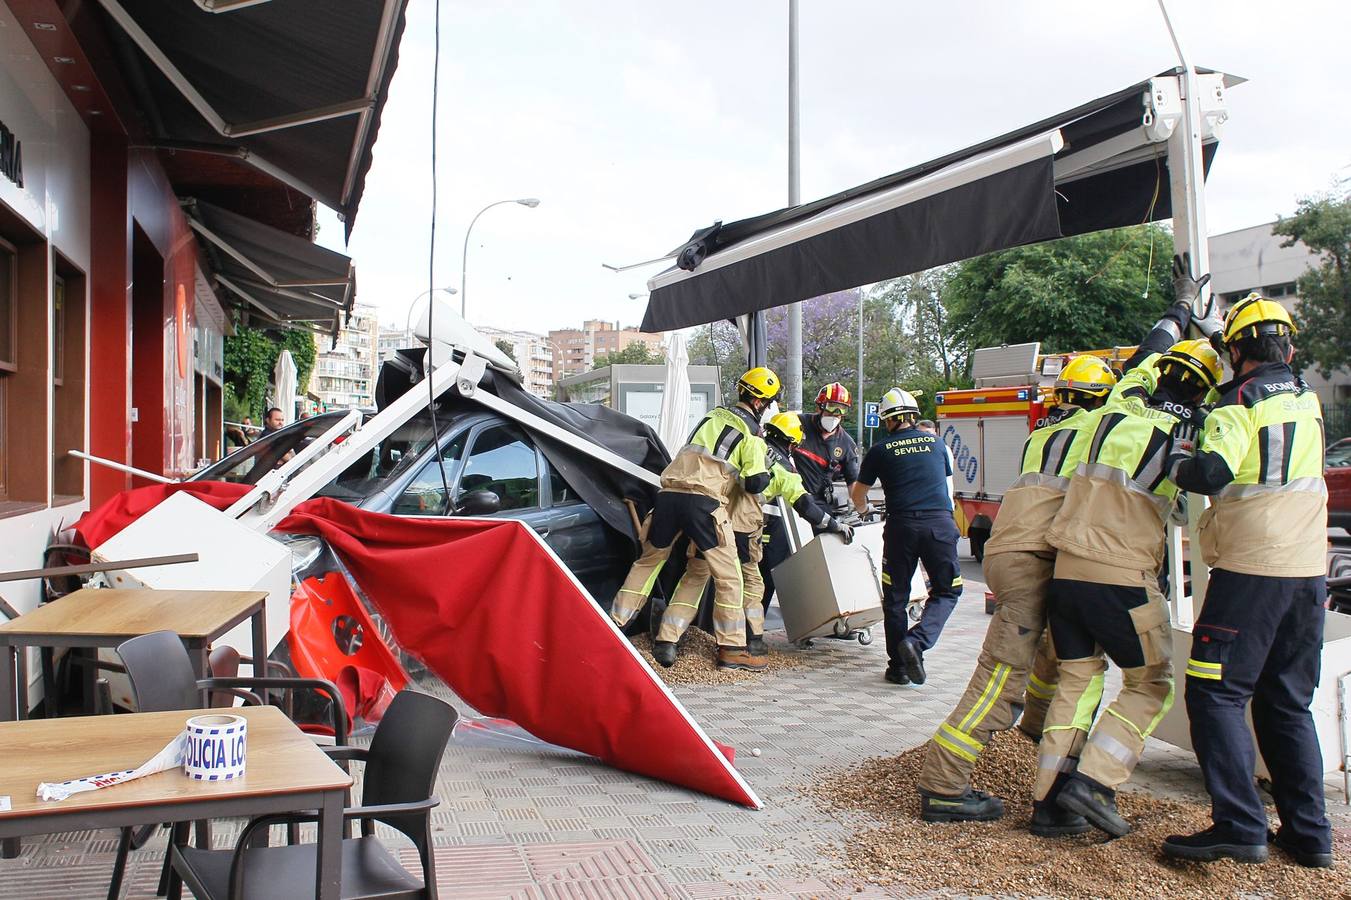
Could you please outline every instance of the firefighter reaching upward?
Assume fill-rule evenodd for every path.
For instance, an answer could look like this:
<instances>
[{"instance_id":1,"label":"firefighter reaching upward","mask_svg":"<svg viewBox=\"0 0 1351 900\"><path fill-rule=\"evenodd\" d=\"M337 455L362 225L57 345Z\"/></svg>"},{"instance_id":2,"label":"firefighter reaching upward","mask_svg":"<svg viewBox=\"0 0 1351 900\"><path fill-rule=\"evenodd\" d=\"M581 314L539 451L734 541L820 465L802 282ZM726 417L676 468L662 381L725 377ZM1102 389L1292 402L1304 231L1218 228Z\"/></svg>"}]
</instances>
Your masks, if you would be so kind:
<instances>
[{"instance_id":1,"label":"firefighter reaching upward","mask_svg":"<svg viewBox=\"0 0 1351 900\"><path fill-rule=\"evenodd\" d=\"M772 481L766 459L766 446L759 434L761 418L780 389L780 379L768 368L759 367L747 371L738 382L738 403L732 407L718 407L709 412L661 475L661 487L653 510L644 525L642 551L613 602L610 616L622 628L645 606L676 540L683 534L688 537L695 552L701 555L714 581L714 621L720 667L754 668L746 649L742 589L742 575L728 508L735 487L752 494L760 494ZM675 656L674 643L656 643L653 655L667 666Z\"/></svg>"},{"instance_id":2,"label":"firefighter reaching upward","mask_svg":"<svg viewBox=\"0 0 1351 900\"><path fill-rule=\"evenodd\" d=\"M1182 488L1215 498L1200 522L1200 551L1211 570L1205 600L1193 629L1184 692L1192 739L1212 802L1213 826L1196 834L1168 836L1162 847L1167 856L1206 861L1227 857L1254 863L1268 858L1268 819L1254 782L1255 755L1244 716L1249 704L1257 743L1268 766L1281 827L1271 840L1306 867L1332 866L1331 828L1325 814L1322 758L1310 708L1318 681L1325 617L1326 492L1322 417L1318 397L1291 369L1293 324L1282 305L1253 293L1230 307L1221 336L1236 377L1220 388L1220 401L1206 419L1197 453L1188 434L1181 434L1168 464L1172 479Z\"/></svg>"},{"instance_id":3,"label":"firefighter reaching upward","mask_svg":"<svg viewBox=\"0 0 1351 900\"><path fill-rule=\"evenodd\" d=\"M1115 789L1129 779L1146 741L1173 703L1172 638L1168 607L1156 580L1164 562L1165 528L1179 494L1167 467L1175 425L1200 421L1199 406L1222 376L1218 356L1206 340L1184 340L1161 355L1149 355L1117 384L1098 416L1088 446L1046 539L1058 551L1048 595L1048 619L1059 666L1059 684L1044 725L1034 792L1036 803L1052 803L1116 837L1128 833L1130 825L1116 810ZM1122 670L1123 688L1095 723L1108 657Z\"/></svg>"}]
</instances>

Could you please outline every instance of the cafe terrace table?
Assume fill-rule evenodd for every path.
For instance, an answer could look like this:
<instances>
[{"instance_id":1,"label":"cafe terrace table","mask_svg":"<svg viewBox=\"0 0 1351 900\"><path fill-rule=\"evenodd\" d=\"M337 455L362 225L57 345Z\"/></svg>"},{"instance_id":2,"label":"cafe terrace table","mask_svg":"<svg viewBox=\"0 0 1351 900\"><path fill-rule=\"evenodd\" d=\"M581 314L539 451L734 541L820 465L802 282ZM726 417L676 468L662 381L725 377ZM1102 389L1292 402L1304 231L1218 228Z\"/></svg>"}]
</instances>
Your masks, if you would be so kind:
<instances>
[{"instance_id":1,"label":"cafe terrace table","mask_svg":"<svg viewBox=\"0 0 1351 900\"><path fill-rule=\"evenodd\" d=\"M309 810L320 811L316 898L334 900L340 896L343 797L353 781L275 706L248 706L227 711L247 718L247 765L244 777L227 781L198 781L187 778L179 767L103 789L74 794L64 801L37 800L37 785L138 767L156 754L183 729L188 718L202 714L201 710L47 719L0 723L0 841L25 835L233 817L246 817Z\"/></svg>"},{"instance_id":2,"label":"cafe terrace table","mask_svg":"<svg viewBox=\"0 0 1351 900\"><path fill-rule=\"evenodd\" d=\"M27 678L22 676L18 658L22 647L87 648L115 647L131 638L161 630L175 631L185 642L198 679L207 677L207 645L246 619L252 618L253 658L266 659L268 651L264 606L267 595L264 591L209 591L83 588L0 625L0 723L27 716ZM86 698L93 696L94 667L85 665Z\"/></svg>"}]
</instances>

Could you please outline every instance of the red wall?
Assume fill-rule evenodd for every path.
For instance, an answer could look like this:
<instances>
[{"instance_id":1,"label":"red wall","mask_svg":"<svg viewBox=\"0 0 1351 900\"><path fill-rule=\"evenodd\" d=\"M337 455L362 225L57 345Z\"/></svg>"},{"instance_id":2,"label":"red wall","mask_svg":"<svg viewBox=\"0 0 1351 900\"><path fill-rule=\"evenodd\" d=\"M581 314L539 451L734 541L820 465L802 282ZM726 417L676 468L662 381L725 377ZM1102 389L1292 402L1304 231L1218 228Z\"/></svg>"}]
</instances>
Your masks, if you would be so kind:
<instances>
[{"instance_id":1,"label":"red wall","mask_svg":"<svg viewBox=\"0 0 1351 900\"><path fill-rule=\"evenodd\" d=\"M197 245L169 182L152 152L127 149L125 139L94 135L91 148L92 198L90 437L92 454L171 476L186 474L193 464L193 367L191 358ZM91 502L96 504L133 483L130 478L102 466L91 466ZM130 421L134 397L138 408L138 423ZM136 233L140 233L139 267Z\"/></svg>"}]
</instances>

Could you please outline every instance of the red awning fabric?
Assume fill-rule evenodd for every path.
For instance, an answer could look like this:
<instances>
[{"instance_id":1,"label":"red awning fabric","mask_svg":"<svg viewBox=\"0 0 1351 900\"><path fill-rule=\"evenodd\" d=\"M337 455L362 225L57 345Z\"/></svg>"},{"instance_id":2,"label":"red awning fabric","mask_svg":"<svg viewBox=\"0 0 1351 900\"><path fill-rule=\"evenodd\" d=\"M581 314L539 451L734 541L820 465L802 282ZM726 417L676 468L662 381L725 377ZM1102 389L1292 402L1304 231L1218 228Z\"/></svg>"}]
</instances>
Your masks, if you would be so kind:
<instances>
[{"instance_id":1,"label":"red awning fabric","mask_svg":"<svg viewBox=\"0 0 1351 900\"><path fill-rule=\"evenodd\" d=\"M402 649L417 656L481 715L511 719L541 740L592 755L617 768L659 779L758 809L762 804L731 764L732 750L714 744L575 579L532 530L513 520L408 518L372 513L323 497L303 503L277 527L280 532L317 535L329 543L386 622ZM176 490L189 490L205 502L223 509L240 496L248 486L198 482L144 487L120 494L79 520L75 528L92 549Z\"/></svg>"}]
</instances>

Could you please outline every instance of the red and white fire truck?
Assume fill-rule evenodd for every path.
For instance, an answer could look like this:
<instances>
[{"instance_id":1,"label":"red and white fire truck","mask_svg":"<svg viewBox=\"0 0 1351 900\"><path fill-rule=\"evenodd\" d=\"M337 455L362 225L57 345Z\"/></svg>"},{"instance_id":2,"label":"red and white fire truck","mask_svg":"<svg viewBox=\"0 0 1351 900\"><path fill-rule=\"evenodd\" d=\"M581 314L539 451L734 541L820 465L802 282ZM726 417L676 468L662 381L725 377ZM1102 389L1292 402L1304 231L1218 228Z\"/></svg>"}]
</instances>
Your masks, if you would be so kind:
<instances>
[{"instance_id":1,"label":"red and white fire truck","mask_svg":"<svg viewBox=\"0 0 1351 900\"><path fill-rule=\"evenodd\" d=\"M1131 347L1042 355L1039 342L978 349L973 355L972 369L975 388L939 392L936 398L938 429L953 458L955 514L961 533L969 538L973 555L980 561L1004 493L1020 475L1022 446L1030 432L1055 404L1052 385L1065 363L1077 356L1094 354L1118 370L1135 349Z\"/></svg>"}]
</instances>

